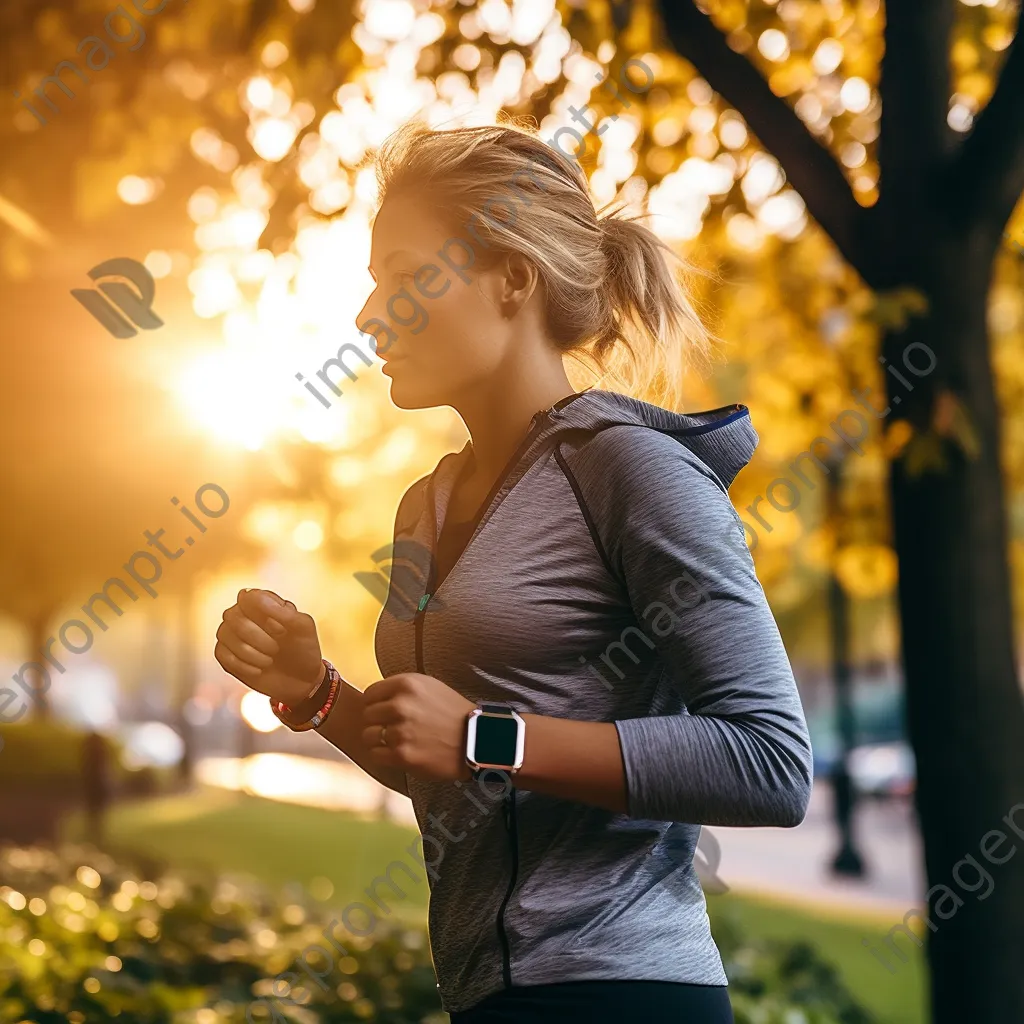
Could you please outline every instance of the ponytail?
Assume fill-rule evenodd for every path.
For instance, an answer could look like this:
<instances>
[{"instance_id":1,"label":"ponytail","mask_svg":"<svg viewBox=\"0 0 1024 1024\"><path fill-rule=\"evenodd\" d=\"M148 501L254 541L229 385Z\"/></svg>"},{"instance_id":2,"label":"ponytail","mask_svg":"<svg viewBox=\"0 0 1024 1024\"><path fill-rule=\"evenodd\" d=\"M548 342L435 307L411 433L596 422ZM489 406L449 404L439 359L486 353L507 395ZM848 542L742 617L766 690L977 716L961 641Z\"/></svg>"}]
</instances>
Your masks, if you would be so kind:
<instances>
[{"instance_id":1,"label":"ponytail","mask_svg":"<svg viewBox=\"0 0 1024 1024\"><path fill-rule=\"evenodd\" d=\"M612 213L599 219L602 252L605 258L605 283L601 290L603 326L589 348L594 362L619 377L629 391L655 392L660 401L677 402L681 383L688 364L707 369L711 338L669 261L683 262L656 234L633 217L628 218Z\"/></svg>"}]
</instances>

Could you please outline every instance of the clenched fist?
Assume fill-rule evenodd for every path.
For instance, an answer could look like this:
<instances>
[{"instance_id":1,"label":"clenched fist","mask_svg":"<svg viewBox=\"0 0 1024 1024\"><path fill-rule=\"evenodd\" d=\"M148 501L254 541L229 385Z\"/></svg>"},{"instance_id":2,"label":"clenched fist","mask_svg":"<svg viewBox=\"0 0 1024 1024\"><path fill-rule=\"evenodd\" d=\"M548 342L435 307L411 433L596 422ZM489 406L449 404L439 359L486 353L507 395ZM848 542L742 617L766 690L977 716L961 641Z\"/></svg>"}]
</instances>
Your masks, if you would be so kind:
<instances>
[{"instance_id":1,"label":"clenched fist","mask_svg":"<svg viewBox=\"0 0 1024 1024\"><path fill-rule=\"evenodd\" d=\"M416 673L401 673L374 683L364 691L363 727L362 739L374 764L399 769L420 779L439 781L467 779L472 777L465 759L465 743L467 716L477 706L438 678Z\"/></svg>"},{"instance_id":2,"label":"clenched fist","mask_svg":"<svg viewBox=\"0 0 1024 1024\"><path fill-rule=\"evenodd\" d=\"M324 668L314 620L308 615L297 611L295 605L270 591L254 589L239 591L236 604L224 611L216 636L215 658L226 671L253 689L291 706L309 697L323 678Z\"/></svg>"}]
</instances>

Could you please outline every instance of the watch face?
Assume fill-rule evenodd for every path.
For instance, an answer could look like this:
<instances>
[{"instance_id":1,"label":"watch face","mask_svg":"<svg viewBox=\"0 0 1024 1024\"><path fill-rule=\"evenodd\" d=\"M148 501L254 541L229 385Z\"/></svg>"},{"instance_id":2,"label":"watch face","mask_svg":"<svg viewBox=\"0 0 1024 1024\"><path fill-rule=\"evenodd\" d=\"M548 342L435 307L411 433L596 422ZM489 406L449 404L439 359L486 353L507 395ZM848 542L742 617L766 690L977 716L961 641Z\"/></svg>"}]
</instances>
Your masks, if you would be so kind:
<instances>
[{"instance_id":1,"label":"watch face","mask_svg":"<svg viewBox=\"0 0 1024 1024\"><path fill-rule=\"evenodd\" d=\"M516 720L511 718L480 715L476 717L476 730L474 760L480 764L495 764L512 766L516 759L518 724Z\"/></svg>"}]
</instances>

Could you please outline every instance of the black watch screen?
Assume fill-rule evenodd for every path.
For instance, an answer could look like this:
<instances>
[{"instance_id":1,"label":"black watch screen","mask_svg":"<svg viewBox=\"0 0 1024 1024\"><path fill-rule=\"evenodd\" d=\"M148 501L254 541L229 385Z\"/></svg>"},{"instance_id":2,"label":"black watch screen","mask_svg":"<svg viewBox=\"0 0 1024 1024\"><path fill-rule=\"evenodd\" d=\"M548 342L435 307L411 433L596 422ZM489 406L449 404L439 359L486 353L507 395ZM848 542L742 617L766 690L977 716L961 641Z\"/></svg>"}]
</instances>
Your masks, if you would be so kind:
<instances>
[{"instance_id":1,"label":"black watch screen","mask_svg":"<svg viewBox=\"0 0 1024 1024\"><path fill-rule=\"evenodd\" d=\"M515 763L518 724L515 719L508 717L497 717L486 715L479 715L476 720L474 759L479 764L495 764L511 766Z\"/></svg>"}]
</instances>

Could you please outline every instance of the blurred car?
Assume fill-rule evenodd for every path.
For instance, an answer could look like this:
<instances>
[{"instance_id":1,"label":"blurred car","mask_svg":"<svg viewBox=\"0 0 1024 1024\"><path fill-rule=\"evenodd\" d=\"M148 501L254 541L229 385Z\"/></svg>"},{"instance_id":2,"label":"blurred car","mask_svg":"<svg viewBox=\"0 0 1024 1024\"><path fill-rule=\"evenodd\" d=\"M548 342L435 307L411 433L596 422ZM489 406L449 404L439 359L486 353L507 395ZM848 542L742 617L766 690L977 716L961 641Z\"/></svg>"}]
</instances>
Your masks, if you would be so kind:
<instances>
[{"instance_id":1,"label":"blurred car","mask_svg":"<svg viewBox=\"0 0 1024 1024\"><path fill-rule=\"evenodd\" d=\"M916 761L910 745L904 740L888 743L867 744L855 748L850 752L847 767L856 790L865 795L885 797L911 795L914 790Z\"/></svg>"},{"instance_id":2,"label":"blurred car","mask_svg":"<svg viewBox=\"0 0 1024 1024\"><path fill-rule=\"evenodd\" d=\"M916 773L913 752L906 738L903 723L903 694L899 686L887 684L855 686L852 699L856 743L850 753L847 766L855 788L860 794L882 797L906 795L913 793ZM832 706L822 706L807 714L807 720L813 754L814 778L828 778L834 770L841 748L835 711Z\"/></svg>"},{"instance_id":3,"label":"blurred car","mask_svg":"<svg viewBox=\"0 0 1024 1024\"><path fill-rule=\"evenodd\" d=\"M176 766L184 755L184 742L178 733L167 724L157 721L121 723L118 732L123 748L122 761L128 770L139 770L145 768L166 768Z\"/></svg>"}]
</instances>

